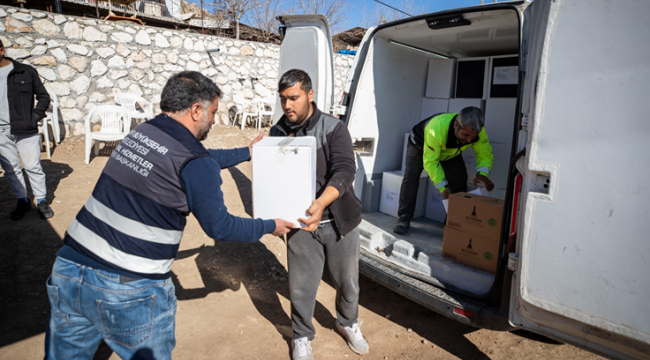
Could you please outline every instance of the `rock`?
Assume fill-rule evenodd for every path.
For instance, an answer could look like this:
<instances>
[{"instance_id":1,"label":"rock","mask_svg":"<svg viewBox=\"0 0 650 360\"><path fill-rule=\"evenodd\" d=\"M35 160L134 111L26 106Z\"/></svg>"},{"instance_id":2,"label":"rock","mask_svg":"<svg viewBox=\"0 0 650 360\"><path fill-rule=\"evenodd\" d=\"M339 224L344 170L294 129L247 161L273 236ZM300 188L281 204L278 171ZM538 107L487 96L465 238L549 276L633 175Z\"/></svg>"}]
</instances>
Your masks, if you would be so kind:
<instances>
[{"instance_id":1,"label":"rock","mask_svg":"<svg viewBox=\"0 0 650 360\"><path fill-rule=\"evenodd\" d=\"M84 56L88 54L89 50L85 46L73 44L69 44L67 47L67 49L71 52Z\"/></svg>"},{"instance_id":2,"label":"rock","mask_svg":"<svg viewBox=\"0 0 650 360\"><path fill-rule=\"evenodd\" d=\"M231 47L228 51L228 54L233 55L240 55L241 53L239 49L235 47Z\"/></svg>"},{"instance_id":3,"label":"rock","mask_svg":"<svg viewBox=\"0 0 650 360\"><path fill-rule=\"evenodd\" d=\"M34 31L32 28L25 24L11 17L7 17L5 21L5 24L6 32L27 33L33 33Z\"/></svg>"},{"instance_id":4,"label":"rock","mask_svg":"<svg viewBox=\"0 0 650 360\"><path fill-rule=\"evenodd\" d=\"M74 22L67 22L64 26L64 35L69 39L82 39L83 35L83 32L80 27L78 23Z\"/></svg>"},{"instance_id":5,"label":"rock","mask_svg":"<svg viewBox=\"0 0 650 360\"><path fill-rule=\"evenodd\" d=\"M152 42L149 36L144 30L140 30L135 37L135 40L138 44L143 45L151 45Z\"/></svg>"},{"instance_id":6,"label":"rock","mask_svg":"<svg viewBox=\"0 0 650 360\"><path fill-rule=\"evenodd\" d=\"M198 63L201 62L202 58L200 54L196 53L192 53L190 56L190 59L193 61Z\"/></svg>"},{"instance_id":7,"label":"rock","mask_svg":"<svg viewBox=\"0 0 650 360\"><path fill-rule=\"evenodd\" d=\"M123 90L127 88L131 85L131 82L127 79L119 79L117 83L117 87L118 87Z\"/></svg>"},{"instance_id":8,"label":"rock","mask_svg":"<svg viewBox=\"0 0 650 360\"><path fill-rule=\"evenodd\" d=\"M104 101L106 97L105 98L104 94L97 92L95 92L90 95L89 101L94 102L102 102Z\"/></svg>"},{"instance_id":9,"label":"rock","mask_svg":"<svg viewBox=\"0 0 650 360\"><path fill-rule=\"evenodd\" d=\"M274 52L268 49L265 49L264 52L264 56L267 58L273 58L274 56Z\"/></svg>"},{"instance_id":10,"label":"rock","mask_svg":"<svg viewBox=\"0 0 650 360\"><path fill-rule=\"evenodd\" d=\"M159 66L154 66L152 70L156 73L159 73L164 71L165 70L163 66L157 65Z\"/></svg>"},{"instance_id":11,"label":"rock","mask_svg":"<svg viewBox=\"0 0 650 360\"><path fill-rule=\"evenodd\" d=\"M134 84L133 84L128 88L128 92L134 94L141 96L143 95L142 91L138 85Z\"/></svg>"},{"instance_id":12,"label":"rock","mask_svg":"<svg viewBox=\"0 0 650 360\"><path fill-rule=\"evenodd\" d=\"M44 18L48 16L46 13L40 12L30 11L30 15L31 15L35 18L40 19Z\"/></svg>"},{"instance_id":13,"label":"rock","mask_svg":"<svg viewBox=\"0 0 650 360\"><path fill-rule=\"evenodd\" d=\"M183 42L181 38L177 36L175 36L170 39L171 46L174 48L178 48L182 46Z\"/></svg>"},{"instance_id":14,"label":"rock","mask_svg":"<svg viewBox=\"0 0 650 360\"><path fill-rule=\"evenodd\" d=\"M197 41L194 45L194 51L202 52L205 51L204 41Z\"/></svg>"},{"instance_id":15,"label":"rock","mask_svg":"<svg viewBox=\"0 0 650 360\"><path fill-rule=\"evenodd\" d=\"M259 57L263 57L264 53L264 51L263 50L258 48L255 52L255 56Z\"/></svg>"},{"instance_id":16,"label":"rock","mask_svg":"<svg viewBox=\"0 0 650 360\"><path fill-rule=\"evenodd\" d=\"M61 115L62 115L65 122L74 120L78 121L83 120L84 114L81 110L74 108L76 109L61 109ZM77 123L82 125L83 128L84 123ZM75 130L75 135L79 135L78 134Z\"/></svg>"},{"instance_id":17,"label":"rock","mask_svg":"<svg viewBox=\"0 0 650 360\"><path fill-rule=\"evenodd\" d=\"M163 30L162 35L166 37L172 36L173 33L170 31L164 31Z\"/></svg>"},{"instance_id":18,"label":"rock","mask_svg":"<svg viewBox=\"0 0 650 360\"><path fill-rule=\"evenodd\" d=\"M46 43L49 49L50 48L58 48L60 45L58 41L54 40L47 40Z\"/></svg>"},{"instance_id":19,"label":"rock","mask_svg":"<svg viewBox=\"0 0 650 360\"><path fill-rule=\"evenodd\" d=\"M20 45L20 47L25 48L30 48L34 45L33 44L28 38L24 37L21 37L15 40L16 44ZM7 47L6 45L5 48Z\"/></svg>"},{"instance_id":20,"label":"rock","mask_svg":"<svg viewBox=\"0 0 650 360\"><path fill-rule=\"evenodd\" d=\"M107 41L107 37L105 33L99 31L93 27L86 27L83 32L83 38L85 41L94 42L105 42Z\"/></svg>"},{"instance_id":21,"label":"rock","mask_svg":"<svg viewBox=\"0 0 650 360\"><path fill-rule=\"evenodd\" d=\"M76 101L79 107L81 107L85 105L88 99L88 97L86 96L78 96L76 99Z\"/></svg>"},{"instance_id":22,"label":"rock","mask_svg":"<svg viewBox=\"0 0 650 360\"><path fill-rule=\"evenodd\" d=\"M60 65L59 64L58 69L59 76L61 80L67 80L73 77L76 73L74 69L69 66L65 65Z\"/></svg>"},{"instance_id":23,"label":"rock","mask_svg":"<svg viewBox=\"0 0 650 360\"><path fill-rule=\"evenodd\" d=\"M228 78L223 76L218 76L216 80L216 83L219 85L224 85L228 83Z\"/></svg>"},{"instance_id":24,"label":"rock","mask_svg":"<svg viewBox=\"0 0 650 360\"><path fill-rule=\"evenodd\" d=\"M126 32L130 34L136 34L136 30L129 27L126 27L125 29L125 33Z\"/></svg>"},{"instance_id":25,"label":"rock","mask_svg":"<svg viewBox=\"0 0 650 360\"><path fill-rule=\"evenodd\" d=\"M136 53L132 53L130 56L131 59L136 62L144 60L146 57L146 55L142 52L138 52Z\"/></svg>"},{"instance_id":26,"label":"rock","mask_svg":"<svg viewBox=\"0 0 650 360\"><path fill-rule=\"evenodd\" d=\"M127 58L126 61L126 67L127 69L131 69L134 65L134 62L131 58Z\"/></svg>"},{"instance_id":27,"label":"rock","mask_svg":"<svg viewBox=\"0 0 650 360\"><path fill-rule=\"evenodd\" d=\"M34 29L37 33L45 35L51 37L55 37L59 35L60 31L59 27L50 21L46 19L42 19L33 22L32 25Z\"/></svg>"},{"instance_id":28,"label":"rock","mask_svg":"<svg viewBox=\"0 0 650 360\"><path fill-rule=\"evenodd\" d=\"M92 26L96 26L97 24L98 23L94 20L90 19L85 19L87 20L83 20L83 22L85 25Z\"/></svg>"},{"instance_id":29,"label":"rock","mask_svg":"<svg viewBox=\"0 0 650 360\"><path fill-rule=\"evenodd\" d=\"M55 25L59 25L67 21L66 17L62 15L55 15L54 18L54 23Z\"/></svg>"},{"instance_id":30,"label":"rock","mask_svg":"<svg viewBox=\"0 0 650 360\"><path fill-rule=\"evenodd\" d=\"M66 55L63 49L59 48L55 48L55 49L50 50L50 54L54 56L58 62L65 63L67 63L68 60Z\"/></svg>"},{"instance_id":31,"label":"rock","mask_svg":"<svg viewBox=\"0 0 650 360\"><path fill-rule=\"evenodd\" d=\"M105 76L103 76L96 81L96 87L99 88L109 88L113 87L114 83Z\"/></svg>"},{"instance_id":32,"label":"rock","mask_svg":"<svg viewBox=\"0 0 650 360\"><path fill-rule=\"evenodd\" d=\"M124 70L111 70L109 74L110 78L114 80L124 77L128 75L128 71Z\"/></svg>"},{"instance_id":33,"label":"rock","mask_svg":"<svg viewBox=\"0 0 650 360\"><path fill-rule=\"evenodd\" d=\"M73 57L69 59L68 64L78 71L83 72L88 64L88 59L84 57Z\"/></svg>"},{"instance_id":34,"label":"rock","mask_svg":"<svg viewBox=\"0 0 650 360\"><path fill-rule=\"evenodd\" d=\"M151 60L146 60L139 62L135 64L136 67L140 69L149 69L151 66Z\"/></svg>"},{"instance_id":35,"label":"rock","mask_svg":"<svg viewBox=\"0 0 650 360\"><path fill-rule=\"evenodd\" d=\"M190 38L186 38L184 41L183 45L184 49L189 50L187 51L192 51L194 46L193 43L193 42Z\"/></svg>"},{"instance_id":36,"label":"rock","mask_svg":"<svg viewBox=\"0 0 650 360\"><path fill-rule=\"evenodd\" d=\"M109 33L113 31L114 31L115 28L109 25L99 25L100 30L105 33Z\"/></svg>"},{"instance_id":37,"label":"rock","mask_svg":"<svg viewBox=\"0 0 650 360\"><path fill-rule=\"evenodd\" d=\"M25 22L31 22L33 18L33 16L28 14L22 13L14 13L10 18Z\"/></svg>"},{"instance_id":38,"label":"rock","mask_svg":"<svg viewBox=\"0 0 650 360\"><path fill-rule=\"evenodd\" d=\"M82 94L86 92L89 88L90 84L90 79L85 75L83 74L80 76L71 83L71 89L77 94Z\"/></svg>"},{"instance_id":39,"label":"rock","mask_svg":"<svg viewBox=\"0 0 650 360\"><path fill-rule=\"evenodd\" d=\"M144 76L145 75L143 71L139 69L132 69L129 74L129 78L136 81L140 81Z\"/></svg>"},{"instance_id":40,"label":"rock","mask_svg":"<svg viewBox=\"0 0 650 360\"><path fill-rule=\"evenodd\" d=\"M170 47L170 45L166 38L162 35L160 34L156 34L154 38L155 42L155 47L158 48L166 48Z\"/></svg>"},{"instance_id":41,"label":"rock","mask_svg":"<svg viewBox=\"0 0 650 360\"><path fill-rule=\"evenodd\" d=\"M0 18L4 18L7 17L7 14L4 9L0 8Z\"/></svg>"},{"instance_id":42,"label":"rock","mask_svg":"<svg viewBox=\"0 0 650 360\"><path fill-rule=\"evenodd\" d=\"M178 61L179 57L177 52L175 51L171 51L167 56L167 61L172 64L176 64Z\"/></svg>"},{"instance_id":43,"label":"rock","mask_svg":"<svg viewBox=\"0 0 650 360\"><path fill-rule=\"evenodd\" d=\"M4 36L1 36L0 34L0 39L2 42L5 48L10 48L13 44L13 42Z\"/></svg>"},{"instance_id":44,"label":"rock","mask_svg":"<svg viewBox=\"0 0 650 360\"><path fill-rule=\"evenodd\" d=\"M60 97L61 96L66 96L70 94L70 90L69 86L67 82L62 82L59 81L55 82L50 82L43 85L47 88L47 89L55 94Z\"/></svg>"},{"instance_id":45,"label":"rock","mask_svg":"<svg viewBox=\"0 0 650 360\"><path fill-rule=\"evenodd\" d=\"M246 45L247 46L243 46L240 51L242 56L252 56L254 53L254 51L250 46Z\"/></svg>"},{"instance_id":46,"label":"rock","mask_svg":"<svg viewBox=\"0 0 650 360\"><path fill-rule=\"evenodd\" d=\"M108 60L108 67L111 68L124 68L127 66L126 65L123 58L117 55Z\"/></svg>"},{"instance_id":47,"label":"rock","mask_svg":"<svg viewBox=\"0 0 650 360\"><path fill-rule=\"evenodd\" d=\"M160 53L154 53L151 60L153 64L163 64L167 62L166 57L164 54Z\"/></svg>"},{"instance_id":48,"label":"rock","mask_svg":"<svg viewBox=\"0 0 650 360\"><path fill-rule=\"evenodd\" d=\"M34 47L30 53L31 56L39 56L45 54L47 51L47 46L41 45Z\"/></svg>"},{"instance_id":49,"label":"rock","mask_svg":"<svg viewBox=\"0 0 650 360\"><path fill-rule=\"evenodd\" d=\"M121 43L119 43L116 48L116 52L122 56L125 57L129 56L131 52L128 48Z\"/></svg>"},{"instance_id":50,"label":"rock","mask_svg":"<svg viewBox=\"0 0 650 360\"><path fill-rule=\"evenodd\" d=\"M31 60L31 62L34 66L35 65L56 66L56 61L54 57L52 56L43 56L41 57L35 58Z\"/></svg>"},{"instance_id":51,"label":"rock","mask_svg":"<svg viewBox=\"0 0 650 360\"><path fill-rule=\"evenodd\" d=\"M38 67L37 70L40 76L44 79L48 81L54 81L58 78L57 77L53 69L52 68L44 67Z\"/></svg>"},{"instance_id":52,"label":"rock","mask_svg":"<svg viewBox=\"0 0 650 360\"><path fill-rule=\"evenodd\" d=\"M111 48L107 47L104 47L96 49L97 54L103 58L106 58L114 55L115 54L115 50Z\"/></svg>"},{"instance_id":53,"label":"rock","mask_svg":"<svg viewBox=\"0 0 650 360\"><path fill-rule=\"evenodd\" d=\"M104 75L108 69L106 65L100 60L95 60L91 62L91 66L90 73L91 77L95 77Z\"/></svg>"},{"instance_id":54,"label":"rock","mask_svg":"<svg viewBox=\"0 0 650 360\"><path fill-rule=\"evenodd\" d=\"M195 71L199 71L200 69L198 64L192 61L189 61L186 66L186 70Z\"/></svg>"},{"instance_id":55,"label":"rock","mask_svg":"<svg viewBox=\"0 0 650 360\"><path fill-rule=\"evenodd\" d=\"M115 32L111 34L111 39L118 42L123 43L129 43L133 41L133 36L127 33L123 32Z\"/></svg>"},{"instance_id":56,"label":"rock","mask_svg":"<svg viewBox=\"0 0 650 360\"><path fill-rule=\"evenodd\" d=\"M142 54L143 52L147 57L151 57L152 53L153 53L152 50L147 49L143 49L145 50L142 50Z\"/></svg>"},{"instance_id":57,"label":"rock","mask_svg":"<svg viewBox=\"0 0 650 360\"><path fill-rule=\"evenodd\" d=\"M176 65L170 64L165 64L163 67L164 70L167 71L172 72L176 71L177 67Z\"/></svg>"}]
</instances>

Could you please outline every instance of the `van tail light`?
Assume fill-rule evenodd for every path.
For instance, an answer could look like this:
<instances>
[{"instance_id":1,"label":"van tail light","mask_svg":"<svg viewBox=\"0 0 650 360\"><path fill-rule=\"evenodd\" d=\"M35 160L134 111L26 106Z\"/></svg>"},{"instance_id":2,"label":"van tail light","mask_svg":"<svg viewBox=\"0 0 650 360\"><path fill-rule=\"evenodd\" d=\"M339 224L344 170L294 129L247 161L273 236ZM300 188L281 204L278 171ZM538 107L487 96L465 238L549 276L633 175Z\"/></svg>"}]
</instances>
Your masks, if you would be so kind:
<instances>
[{"instance_id":1,"label":"van tail light","mask_svg":"<svg viewBox=\"0 0 650 360\"><path fill-rule=\"evenodd\" d=\"M454 314L465 317L470 319L474 318L474 313L471 312L466 310L455 307L454 306L453 312Z\"/></svg>"},{"instance_id":2,"label":"van tail light","mask_svg":"<svg viewBox=\"0 0 650 360\"><path fill-rule=\"evenodd\" d=\"M347 92L344 91L342 94L339 104L340 105L347 106L346 102L345 99L346 101Z\"/></svg>"},{"instance_id":3,"label":"van tail light","mask_svg":"<svg viewBox=\"0 0 650 360\"><path fill-rule=\"evenodd\" d=\"M521 190L522 185L523 181L523 176L520 174L518 174L515 179L515 187L513 205L511 211L512 211L510 233L508 238L507 251L510 253L514 253L516 250L516 242L517 236L516 227L518 210Z\"/></svg>"}]
</instances>

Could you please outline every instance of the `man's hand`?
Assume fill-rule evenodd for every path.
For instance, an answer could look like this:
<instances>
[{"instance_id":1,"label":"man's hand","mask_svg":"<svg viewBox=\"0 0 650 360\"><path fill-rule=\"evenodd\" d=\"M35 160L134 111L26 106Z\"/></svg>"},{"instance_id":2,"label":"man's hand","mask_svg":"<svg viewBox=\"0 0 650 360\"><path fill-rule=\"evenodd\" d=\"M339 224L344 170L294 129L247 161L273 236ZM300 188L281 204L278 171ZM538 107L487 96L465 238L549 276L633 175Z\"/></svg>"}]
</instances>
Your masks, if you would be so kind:
<instances>
[{"instance_id":1,"label":"man's hand","mask_svg":"<svg viewBox=\"0 0 650 360\"><path fill-rule=\"evenodd\" d=\"M494 185L492 181L487 177L486 176L477 174L475 179L473 180L473 184L474 188L477 188L477 183L481 183L485 186L488 191L492 191L494 187Z\"/></svg>"},{"instance_id":2,"label":"man's hand","mask_svg":"<svg viewBox=\"0 0 650 360\"><path fill-rule=\"evenodd\" d=\"M279 236L284 235L294 228L294 224L284 220L280 219L274 219L276 226L275 230L272 235Z\"/></svg>"},{"instance_id":3,"label":"man's hand","mask_svg":"<svg viewBox=\"0 0 650 360\"><path fill-rule=\"evenodd\" d=\"M307 211L311 216L307 219L303 218L297 219L307 226L300 229L304 231L312 232L316 230L320 222L325 207L319 199L315 199L317 200L312 201L311 205Z\"/></svg>"},{"instance_id":4,"label":"man's hand","mask_svg":"<svg viewBox=\"0 0 650 360\"><path fill-rule=\"evenodd\" d=\"M249 150L251 158L252 160L252 146L258 142L263 138L263 133L261 133L250 143L249 148Z\"/></svg>"},{"instance_id":5,"label":"man's hand","mask_svg":"<svg viewBox=\"0 0 650 360\"><path fill-rule=\"evenodd\" d=\"M448 188L446 188L442 193L442 195L443 199L447 200L451 194L451 190Z\"/></svg>"}]
</instances>

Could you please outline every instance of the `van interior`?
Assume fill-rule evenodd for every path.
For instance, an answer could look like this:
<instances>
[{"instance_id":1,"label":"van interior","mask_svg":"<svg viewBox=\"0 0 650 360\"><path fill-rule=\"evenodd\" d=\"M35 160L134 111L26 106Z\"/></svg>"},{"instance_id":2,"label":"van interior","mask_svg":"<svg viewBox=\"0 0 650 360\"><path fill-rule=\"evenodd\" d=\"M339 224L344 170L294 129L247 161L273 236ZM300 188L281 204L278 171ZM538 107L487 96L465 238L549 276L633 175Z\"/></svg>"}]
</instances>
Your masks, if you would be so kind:
<instances>
[{"instance_id":1,"label":"van interior","mask_svg":"<svg viewBox=\"0 0 650 360\"><path fill-rule=\"evenodd\" d=\"M354 191L363 204L365 221L361 224L362 252L391 263L399 271L439 287L454 289L478 297L488 293L494 281L495 275L441 257L446 214L439 193L424 171L420 182L416 212L407 235L397 235L391 230L396 221L407 136L414 125L436 113L457 112L468 106L480 107L485 113L485 128L493 150L494 162L490 177L496 188L491 192L481 189L482 195L504 199L506 190L513 138L518 91L519 53L519 16L515 9L502 9L475 11L446 17L422 19L379 29L369 40L367 56L358 60L363 62L353 100L348 111L348 126L355 145L357 160L357 175ZM474 152L470 149L462 154L468 171L468 191L473 189L472 182L477 171Z\"/></svg>"}]
</instances>

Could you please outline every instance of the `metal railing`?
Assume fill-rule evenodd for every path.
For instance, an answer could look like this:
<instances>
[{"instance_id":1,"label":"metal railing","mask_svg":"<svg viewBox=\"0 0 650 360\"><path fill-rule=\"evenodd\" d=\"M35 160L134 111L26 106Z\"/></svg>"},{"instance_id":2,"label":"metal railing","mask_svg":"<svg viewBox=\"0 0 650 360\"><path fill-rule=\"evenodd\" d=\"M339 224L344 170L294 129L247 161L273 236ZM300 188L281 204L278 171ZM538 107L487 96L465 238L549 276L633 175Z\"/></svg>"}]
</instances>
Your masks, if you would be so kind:
<instances>
[{"instance_id":1,"label":"metal railing","mask_svg":"<svg viewBox=\"0 0 650 360\"><path fill-rule=\"evenodd\" d=\"M139 0L129 6L119 4L111 3L111 8L114 13L120 13L133 14L134 12L138 14L174 19L171 12L167 8L166 4L155 1ZM62 0L70 3L83 4L95 7L98 0ZM108 2L103 1L99 1L98 7L105 10L109 10Z\"/></svg>"}]
</instances>

